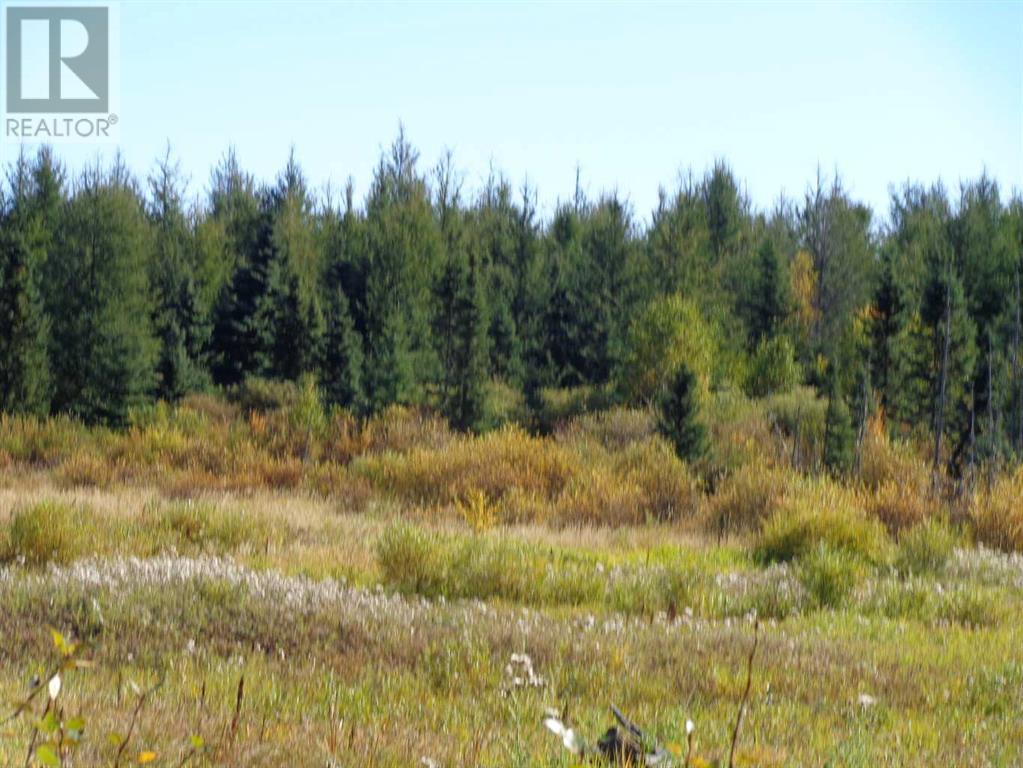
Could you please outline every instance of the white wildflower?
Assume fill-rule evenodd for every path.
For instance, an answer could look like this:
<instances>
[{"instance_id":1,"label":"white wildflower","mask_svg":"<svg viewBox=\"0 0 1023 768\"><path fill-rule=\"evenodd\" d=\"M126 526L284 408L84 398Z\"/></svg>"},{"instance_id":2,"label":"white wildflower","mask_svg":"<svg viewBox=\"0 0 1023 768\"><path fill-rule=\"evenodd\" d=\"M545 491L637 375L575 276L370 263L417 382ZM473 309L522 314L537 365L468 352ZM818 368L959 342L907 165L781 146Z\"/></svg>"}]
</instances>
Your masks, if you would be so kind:
<instances>
[{"instance_id":1,"label":"white wildflower","mask_svg":"<svg viewBox=\"0 0 1023 768\"><path fill-rule=\"evenodd\" d=\"M543 723L546 728L560 738L565 748L574 754L581 754L580 745L574 730L568 727L557 717L550 715L544 718Z\"/></svg>"},{"instance_id":2,"label":"white wildflower","mask_svg":"<svg viewBox=\"0 0 1023 768\"><path fill-rule=\"evenodd\" d=\"M51 678L48 684L48 692L51 700L55 700L59 694L61 689L61 679L59 673Z\"/></svg>"}]
</instances>

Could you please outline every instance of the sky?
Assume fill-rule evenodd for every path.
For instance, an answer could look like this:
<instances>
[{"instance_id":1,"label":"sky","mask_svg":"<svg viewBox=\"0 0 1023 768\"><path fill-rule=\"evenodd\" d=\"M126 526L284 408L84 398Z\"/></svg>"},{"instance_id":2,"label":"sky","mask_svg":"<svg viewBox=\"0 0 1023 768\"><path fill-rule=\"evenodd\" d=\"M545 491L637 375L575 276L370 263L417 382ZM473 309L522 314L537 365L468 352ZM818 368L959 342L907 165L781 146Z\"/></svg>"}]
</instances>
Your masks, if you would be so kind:
<instances>
[{"instance_id":1,"label":"sky","mask_svg":"<svg viewBox=\"0 0 1023 768\"><path fill-rule=\"evenodd\" d=\"M359 200L364 196L379 157L402 125L428 167L450 148L470 190L479 188L492 166L518 186L526 179L537 188L544 211L573 194L577 167L587 195L613 190L629 200L639 220L648 219L661 185L671 190L687 168L700 175L719 158L728 161L755 206L770 209L782 195L800 197L819 168L840 173L851 194L886 215L891 185L941 180L951 189L986 170L1007 194L1023 187L1023 3L705 3L485 3L345 4L333 2L125 2L120 3L120 135L116 145L61 145L58 150L72 168L120 149L132 170L146 175L169 143L189 178L192 195L204 194L212 165L233 145L243 166L261 180L273 180L293 147L313 186L340 188L351 175ZM19 149L5 142L0 158L8 162Z\"/></svg>"}]
</instances>

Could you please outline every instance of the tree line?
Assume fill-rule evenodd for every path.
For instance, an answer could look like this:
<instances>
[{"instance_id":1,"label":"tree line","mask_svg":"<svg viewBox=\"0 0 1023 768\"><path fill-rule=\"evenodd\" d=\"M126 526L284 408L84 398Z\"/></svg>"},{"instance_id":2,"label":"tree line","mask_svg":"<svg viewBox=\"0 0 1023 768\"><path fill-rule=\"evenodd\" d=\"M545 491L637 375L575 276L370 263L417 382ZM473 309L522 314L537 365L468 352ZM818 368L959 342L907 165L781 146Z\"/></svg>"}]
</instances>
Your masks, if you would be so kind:
<instances>
[{"instance_id":1,"label":"tree line","mask_svg":"<svg viewBox=\"0 0 1023 768\"><path fill-rule=\"evenodd\" d=\"M350 181L340 197L314 193L293 155L273 183L256 183L230 150L212 172L205 200L190 202L179 166L167 155L142 182L117 159L108 168L97 164L72 177L49 147L19 158L7 170L0 210L0 411L42 415L66 412L87 422L124 425L135 407L259 377L283 380L314 376L325 403L365 415L396 403L436 407L460 430L480 426L489 382L499 381L524 393L528 404L546 387L605 386L624 402L650 403L670 369L684 363L701 375L692 386L740 388L759 396L796 381L814 386L855 417L881 411L891 429L932 438L935 458L953 466L1023 455L1023 341L1021 337L1021 273L1023 269L1023 202L1017 194L1007 201L987 175L958 188L907 184L893 192L886 221L849 195L839 178L816 177L799 200L781 200L772 210L756 210L724 161L662 193L648 223L640 224L627 201L614 192L591 199L580 190L545 219L538 212L536 190L494 173L470 197L450 153L429 169L401 131L379 160L365 199L357 203Z\"/></svg>"}]
</instances>

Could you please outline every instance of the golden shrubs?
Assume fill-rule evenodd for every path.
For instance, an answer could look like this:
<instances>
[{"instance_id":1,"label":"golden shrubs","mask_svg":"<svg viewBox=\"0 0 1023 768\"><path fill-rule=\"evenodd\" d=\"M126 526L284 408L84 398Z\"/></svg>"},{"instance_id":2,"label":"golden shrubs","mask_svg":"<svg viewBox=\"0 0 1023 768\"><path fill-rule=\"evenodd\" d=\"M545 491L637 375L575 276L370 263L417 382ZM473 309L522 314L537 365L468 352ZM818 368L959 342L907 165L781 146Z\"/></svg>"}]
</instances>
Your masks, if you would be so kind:
<instances>
[{"instance_id":1,"label":"golden shrubs","mask_svg":"<svg viewBox=\"0 0 1023 768\"><path fill-rule=\"evenodd\" d=\"M988 546L1007 551L1023 551L1023 466L1012 476L1000 478L989 488L979 491L972 501L969 508L969 517L978 541Z\"/></svg>"},{"instance_id":2,"label":"golden shrubs","mask_svg":"<svg viewBox=\"0 0 1023 768\"><path fill-rule=\"evenodd\" d=\"M502 523L615 526L700 520L711 535L756 534L796 511L805 530L813 507L822 518L821 524L848 528L837 510L855 510L852 518L878 521L895 538L935 518L969 522L979 542L1006 550L1023 550L1023 479L1004 476L959 509L932 487L929 464L913 443L889 440L880 421L872 421L863 442L857 478L841 483L811 480L818 462L820 402L806 388L756 401L736 391L715 392L705 411L715 455L695 469L680 460L652 428L652 417L646 410L606 407L560 421L552 436L536 436L513 424L481 435L457 434L427 411L396 407L365 420L339 409L325 414L307 390L248 392L249 405L193 395L177 406L159 405L133 412L129 429L88 428L64 416L46 420L0 415L0 464L8 474L45 471L59 488L108 487L119 483L152 485L172 499L197 499L210 492L269 490L307 491L336 502L339 508L356 512L384 502L418 515L455 517L480 530ZM590 404L607 395L601 389L557 394L562 400Z\"/></svg>"},{"instance_id":3,"label":"golden shrubs","mask_svg":"<svg viewBox=\"0 0 1023 768\"><path fill-rule=\"evenodd\" d=\"M661 439L651 436L613 453L588 440L570 447L554 439L531 436L517 428L510 427L480 436L460 436L441 450L416 448L402 455L394 452L360 458L353 465L353 471L369 479L377 488L413 506L432 507L454 506L462 518L476 518L473 508L486 506L500 522L546 522L558 524L622 525L640 523L649 519L674 520L694 515L702 493L694 476Z\"/></svg>"},{"instance_id":4,"label":"golden shrubs","mask_svg":"<svg viewBox=\"0 0 1023 768\"><path fill-rule=\"evenodd\" d=\"M843 552L871 563L881 563L890 555L890 542L882 525L866 515L854 493L827 478L819 478L802 482L763 526L756 543L755 552L757 558L765 562L786 561L802 558L823 547L829 550Z\"/></svg>"},{"instance_id":5,"label":"golden shrubs","mask_svg":"<svg viewBox=\"0 0 1023 768\"><path fill-rule=\"evenodd\" d=\"M742 465L722 481L717 491L710 501L707 518L707 525L710 531L720 534L755 531L780 508L790 487L801 480L794 472L760 463Z\"/></svg>"},{"instance_id":6,"label":"golden shrubs","mask_svg":"<svg viewBox=\"0 0 1023 768\"><path fill-rule=\"evenodd\" d=\"M5 540L0 540L0 560L20 562L29 565L44 565L51 562L64 564L72 561L86 551L89 538L87 512L60 502L47 501L14 511Z\"/></svg>"},{"instance_id":7,"label":"golden shrubs","mask_svg":"<svg viewBox=\"0 0 1023 768\"><path fill-rule=\"evenodd\" d=\"M890 532L897 533L917 525L940 512L940 505L932 493L929 468L908 443L890 441L878 420L873 420L866 432L861 450L860 471L861 501L868 513L882 522Z\"/></svg>"},{"instance_id":8,"label":"golden shrubs","mask_svg":"<svg viewBox=\"0 0 1023 768\"><path fill-rule=\"evenodd\" d=\"M453 504L471 491L481 491L490 499L498 500L513 489L550 496L559 492L571 475L571 457L564 451L543 438L532 437L520 429L509 427L482 436L458 438L442 449L416 447L403 454L394 451L361 457L353 466L354 471L367 477L380 489L410 503L441 505Z\"/></svg>"}]
</instances>

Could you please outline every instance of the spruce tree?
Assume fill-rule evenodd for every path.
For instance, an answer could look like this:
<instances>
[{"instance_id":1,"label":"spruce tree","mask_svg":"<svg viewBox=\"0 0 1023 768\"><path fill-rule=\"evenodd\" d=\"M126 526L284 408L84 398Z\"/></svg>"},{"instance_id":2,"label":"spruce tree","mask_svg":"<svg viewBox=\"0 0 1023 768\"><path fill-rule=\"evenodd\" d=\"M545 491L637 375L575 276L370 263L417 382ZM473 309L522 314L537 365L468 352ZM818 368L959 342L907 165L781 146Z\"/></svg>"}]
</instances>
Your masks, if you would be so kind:
<instances>
[{"instance_id":1,"label":"spruce tree","mask_svg":"<svg viewBox=\"0 0 1023 768\"><path fill-rule=\"evenodd\" d=\"M150 218L154 231L154 257L151 268L151 285L155 303L153 325L159 348L156 368L158 376L157 393L159 397L174 400L205 385L208 379L202 360L210 332L209 320L201 307L198 287L194 275L196 268L196 249L189 222L184 210L179 165L170 163L169 150L149 180L151 196Z\"/></svg>"},{"instance_id":2,"label":"spruce tree","mask_svg":"<svg viewBox=\"0 0 1023 768\"><path fill-rule=\"evenodd\" d=\"M20 236L9 228L9 223L5 221L0 224L0 411L11 413L26 413L42 416L48 412L50 399L50 381L47 347L49 323L38 288L38 270Z\"/></svg>"},{"instance_id":3,"label":"spruce tree","mask_svg":"<svg viewBox=\"0 0 1023 768\"><path fill-rule=\"evenodd\" d=\"M312 298L303 302L298 276L284 258L283 254L276 252L270 270L269 290L271 306L269 322L270 345L269 350L269 373L278 379L296 381L304 374L315 370L319 358L323 329L323 320L317 302Z\"/></svg>"},{"instance_id":4,"label":"spruce tree","mask_svg":"<svg viewBox=\"0 0 1023 768\"><path fill-rule=\"evenodd\" d=\"M364 247L361 270L365 278L364 302L358 309L363 315L366 354L365 381L371 409L378 410L392 403L421 403L430 381L435 378L437 366L430 330L430 289L434 281L442 248L438 223L431 208L428 185L417 169L418 155L401 130L388 154L379 163L367 201Z\"/></svg>"},{"instance_id":5,"label":"spruce tree","mask_svg":"<svg viewBox=\"0 0 1023 768\"><path fill-rule=\"evenodd\" d=\"M769 238L765 238L758 251L754 293L750 315L751 326L750 331L754 345L776 333L784 321L788 311L788 284L773 241Z\"/></svg>"},{"instance_id":6,"label":"spruce tree","mask_svg":"<svg viewBox=\"0 0 1023 768\"><path fill-rule=\"evenodd\" d=\"M101 422L117 425L126 423L130 409L148 402L156 386L155 364L157 345L150 326L153 309L147 276L152 257L151 235L137 188L122 166L116 164L107 174L95 168L84 173L61 221L57 246L49 266L52 296L51 358L54 386L53 410L73 413L87 422Z\"/></svg>"},{"instance_id":7,"label":"spruce tree","mask_svg":"<svg viewBox=\"0 0 1023 768\"><path fill-rule=\"evenodd\" d=\"M662 392L658 405L658 428L660 433L672 443L679 458L691 462L696 461L703 457L707 450L707 432L700 416L700 387L696 374L684 363L670 376Z\"/></svg>"},{"instance_id":8,"label":"spruce tree","mask_svg":"<svg viewBox=\"0 0 1023 768\"><path fill-rule=\"evenodd\" d=\"M852 469L855 461L856 439L856 432L848 406L841 392L837 373L832 371L830 378L827 409L826 413L823 461L827 470L836 475L844 475Z\"/></svg>"},{"instance_id":9,"label":"spruce tree","mask_svg":"<svg viewBox=\"0 0 1023 768\"><path fill-rule=\"evenodd\" d=\"M450 257L437 284L437 298L439 307L434 323L434 332L440 346L439 353L442 370L441 387L441 410L456 429L465 430L477 427L483 414L487 373L487 346L486 325L478 267L475 260L457 252Z\"/></svg>"},{"instance_id":10,"label":"spruce tree","mask_svg":"<svg viewBox=\"0 0 1023 768\"><path fill-rule=\"evenodd\" d=\"M363 384L363 354L361 337L355 328L344 289L335 279L328 284L327 308L325 319L325 329L320 371L320 384L327 406L342 406L360 413L365 407Z\"/></svg>"},{"instance_id":11,"label":"spruce tree","mask_svg":"<svg viewBox=\"0 0 1023 768\"><path fill-rule=\"evenodd\" d=\"M223 385L234 385L242 382L247 376L268 374L271 369L271 354L274 342L274 296L271 290L271 281L276 278L275 267L276 254L273 239L272 218L265 211L259 218L257 235L251 251L241 255L239 263L227 284L223 288L214 310L214 322L211 340L211 370L216 384Z\"/></svg>"}]
</instances>

